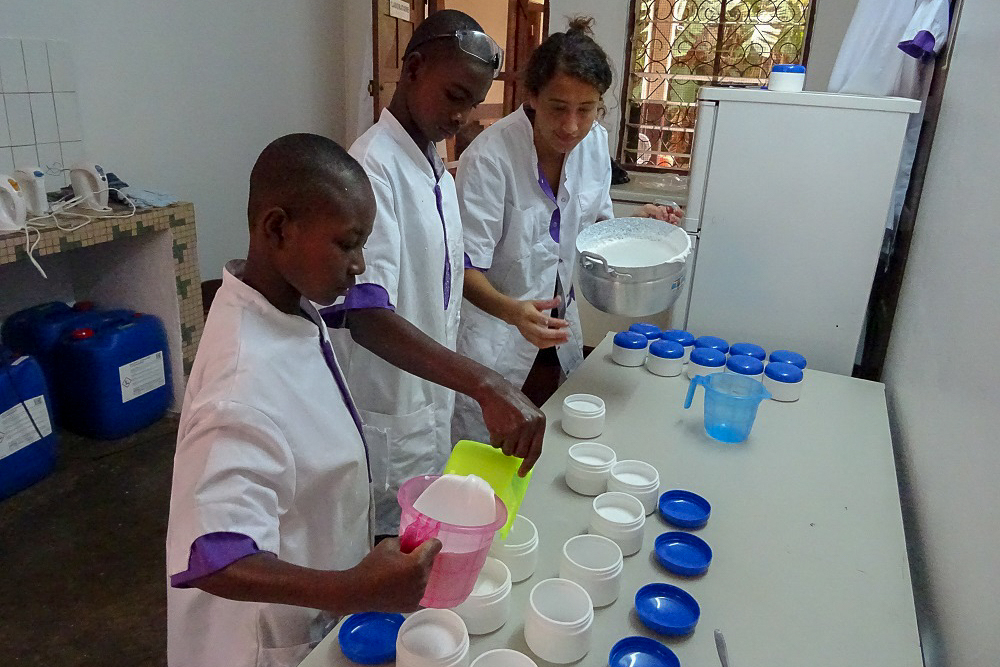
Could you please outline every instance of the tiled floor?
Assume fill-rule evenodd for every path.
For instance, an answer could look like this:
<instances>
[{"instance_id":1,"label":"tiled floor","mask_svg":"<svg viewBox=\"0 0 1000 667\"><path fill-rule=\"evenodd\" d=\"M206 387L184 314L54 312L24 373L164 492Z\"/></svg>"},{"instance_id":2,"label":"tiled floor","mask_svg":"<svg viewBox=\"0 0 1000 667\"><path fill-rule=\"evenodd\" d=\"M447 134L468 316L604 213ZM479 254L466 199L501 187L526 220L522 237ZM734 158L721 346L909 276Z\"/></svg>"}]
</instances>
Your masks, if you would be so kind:
<instances>
[{"instance_id":1,"label":"tiled floor","mask_svg":"<svg viewBox=\"0 0 1000 667\"><path fill-rule=\"evenodd\" d=\"M133 436L113 442L92 441L64 434L58 469L44 481L0 503L0 665L133 667L165 665L166 625L164 577L164 542L177 418L169 417Z\"/></svg>"}]
</instances>

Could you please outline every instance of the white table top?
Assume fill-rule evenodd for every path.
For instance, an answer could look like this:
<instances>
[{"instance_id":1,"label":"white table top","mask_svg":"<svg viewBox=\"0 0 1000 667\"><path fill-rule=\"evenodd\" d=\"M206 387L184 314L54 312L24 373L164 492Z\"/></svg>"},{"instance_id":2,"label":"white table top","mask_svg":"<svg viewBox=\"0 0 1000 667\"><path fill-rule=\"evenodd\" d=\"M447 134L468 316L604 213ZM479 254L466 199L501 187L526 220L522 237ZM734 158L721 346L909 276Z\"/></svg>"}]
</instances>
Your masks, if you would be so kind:
<instances>
[{"instance_id":1,"label":"white table top","mask_svg":"<svg viewBox=\"0 0 1000 667\"><path fill-rule=\"evenodd\" d=\"M703 432L701 388L690 411L682 408L688 384L683 376L664 379L641 368L620 367L610 360L610 335L543 407L549 422L542 456L520 511L539 527L539 564L533 577L513 586L510 620L494 634L471 637L470 658L496 647L511 647L533 656L540 667L548 665L533 655L524 643L522 618L529 591L540 580L556 576L562 545L568 538L587 531L592 498L576 495L563 482L566 449L577 440L560 430L561 403L566 394L584 392L604 398L608 414L603 434L597 440L614 448L619 459L638 458L658 467L662 491L679 488L697 492L713 505L708 525L694 532L713 548L713 562L705 575L690 579L671 574L657 563L651 547L657 535L673 529L655 513L647 518L644 549L625 560L621 597L612 605L596 610L591 650L577 665L606 666L611 645L627 635L653 636L672 649L685 667L718 666L713 629L724 631L732 667L809 667L853 665L915 667L922 665L883 385L813 370L807 371L800 401L793 403L763 402L749 439L738 446L718 443ZM634 612L633 598L637 588L654 581L673 583L695 596L702 610L696 630L686 638L662 637L644 627ZM301 664L305 667L353 664L341 655L334 631Z\"/></svg>"}]
</instances>

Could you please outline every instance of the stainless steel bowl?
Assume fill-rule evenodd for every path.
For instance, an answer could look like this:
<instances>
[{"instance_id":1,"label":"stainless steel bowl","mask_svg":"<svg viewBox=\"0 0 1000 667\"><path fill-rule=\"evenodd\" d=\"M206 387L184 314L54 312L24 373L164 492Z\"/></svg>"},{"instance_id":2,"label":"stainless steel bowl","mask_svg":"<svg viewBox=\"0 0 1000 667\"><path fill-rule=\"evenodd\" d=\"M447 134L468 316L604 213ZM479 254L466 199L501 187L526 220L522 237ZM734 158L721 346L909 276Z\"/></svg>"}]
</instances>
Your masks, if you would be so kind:
<instances>
[{"instance_id":1,"label":"stainless steel bowl","mask_svg":"<svg viewBox=\"0 0 1000 667\"><path fill-rule=\"evenodd\" d=\"M617 218L595 223L579 234L576 244L578 259L578 284L583 295L595 308L610 314L637 317L646 316L666 311L674 304L684 283L687 259L691 251L690 238L683 229L658 220L646 218ZM618 258L610 261L601 254L602 249L618 242L635 240L655 242L655 252L645 252L646 258ZM650 264L653 254L658 256Z\"/></svg>"}]
</instances>

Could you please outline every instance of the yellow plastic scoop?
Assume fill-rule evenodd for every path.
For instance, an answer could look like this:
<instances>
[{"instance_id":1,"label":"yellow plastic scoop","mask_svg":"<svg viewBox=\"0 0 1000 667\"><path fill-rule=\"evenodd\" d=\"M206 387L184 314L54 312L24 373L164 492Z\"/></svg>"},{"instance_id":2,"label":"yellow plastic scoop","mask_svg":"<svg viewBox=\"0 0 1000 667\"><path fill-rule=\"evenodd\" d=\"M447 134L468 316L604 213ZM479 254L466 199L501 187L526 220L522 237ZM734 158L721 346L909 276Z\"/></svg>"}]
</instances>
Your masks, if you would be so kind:
<instances>
[{"instance_id":1,"label":"yellow plastic scoop","mask_svg":"<svg viewBox=\"0 0 1000 667\"><path fill-rule=\"evenodd\" d=\"M501 539L505 539L512 524L529 485L533 470L523 478L518 476L517 472L523 462L521 458L504 455L502 451L487 444L463 439L456 444L444 468L444 474L476 475L486 481L508 509L507 523L498 530Z\"/></svg>"}]
</instances>

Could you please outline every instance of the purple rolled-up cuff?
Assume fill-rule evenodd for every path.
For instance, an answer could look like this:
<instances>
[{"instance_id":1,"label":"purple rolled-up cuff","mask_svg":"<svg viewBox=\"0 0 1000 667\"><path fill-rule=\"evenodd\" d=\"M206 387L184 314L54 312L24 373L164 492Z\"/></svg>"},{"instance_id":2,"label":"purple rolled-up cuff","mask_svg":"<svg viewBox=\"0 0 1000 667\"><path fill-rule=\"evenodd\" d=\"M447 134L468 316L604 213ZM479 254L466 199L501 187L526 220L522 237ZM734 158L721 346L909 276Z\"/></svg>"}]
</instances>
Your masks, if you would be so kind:
<instances>
[{"instance_id":1,"label":"purple rolled-up cuff","mask_svg":"<svg viewBox=\"0 0 1000 667\"><path fill-rule=\"evenodd\" d=\"M487 269L479 267L474 265L468 253L464 253L464 269L473 269L484 273Z\"/></svg>"},{"instance_id":2,"label":"purple rolled-up cuff","mask_svg":"<svg viewBox=\"0 0 1000 667\"><path fill-rule=\"evenodd\" d=\"M346 311L350 310L374 308L384 308L395 312L395 307L390 301L387 289L375 283L363 283L354 286L348 292L345 299L342 303L320 309L320 313L328 327L343 328Z\"/></svg>"},{"instance_id":3,"label":"purple rolled-up cuff","mask_svg":"<svg viewBox=\"0 0 1000 667\"><path fill-rule=\"evenodd\" d=\"M911 57L918 59L923 59L934 55L935 38L929 31L921 30L910 40L903 41L898 44L898 48Z\"/></svg>"},{"instance_id":4,"label":"purple rolled-up cuff","mask_svg":"<svg viewBox=\"0 0 1000 667\"><path fill-rule=\"evenodd\" d=\"M253 539L243 534L232 532L215 532L200 536L193 542L190 550L187 570L170 576L171 588L190 588L192 582L222 569L236 561L251 555L262 552Z\"/></svg>"}]
</instances>

